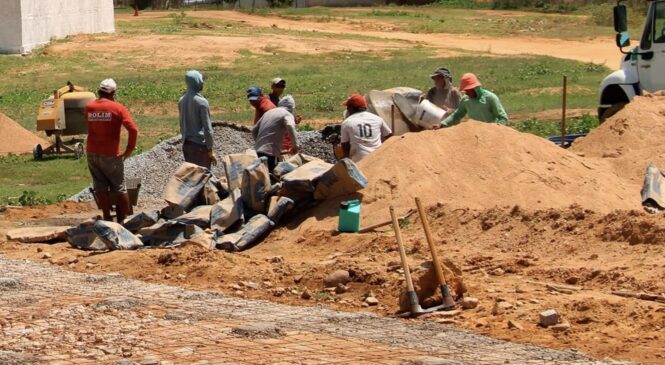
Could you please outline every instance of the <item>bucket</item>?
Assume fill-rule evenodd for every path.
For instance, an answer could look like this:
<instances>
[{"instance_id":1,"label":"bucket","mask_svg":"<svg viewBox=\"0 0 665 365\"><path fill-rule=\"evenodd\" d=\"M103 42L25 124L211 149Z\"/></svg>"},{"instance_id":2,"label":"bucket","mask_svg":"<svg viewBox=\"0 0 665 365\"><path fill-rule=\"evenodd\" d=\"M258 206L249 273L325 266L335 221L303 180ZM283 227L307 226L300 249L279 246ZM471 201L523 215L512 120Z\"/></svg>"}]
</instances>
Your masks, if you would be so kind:
<instances>
[{"instance_id":1,"label":"bucket","mask_svg":"<svg viewBox=\"0 0 665 365\"><path fill-rule=\"evenodd\" d=\"M138 205L138 198L141 185L141 178L127 178L125 182L127 190L130 200L130 214L133 213L133 207ZM117 193L111 193L110 196L111 205L116 207L117 203ZM96 194L92 187L89 187L97 206L100 210L99 202Z\"/></svg>"},{"instance_id":2,"label":"bucket","mask_svg":"<svg viewBox=\"0 0 665 365\"><path fill-rule=\"evenodd\" d=\"M340 203L339 212L338 230L341 232L358 232L360 229L360 214L361 204L359 200L350 200L348 201L344 201Z\"/></svg>"},{"instance_id":3,"label":"bucket","mask_svg":"<svg viewBox=\"0 0 665 365\"><path fill-rule=\"evenodd\" d=\"M436 125L440 124L446 114L445 110L444 110L433 104L427 99L423 99L416 107L416 112L414 117L412 121L418 125L423 128L430 129Z\"/></svg>"}]
</instances>

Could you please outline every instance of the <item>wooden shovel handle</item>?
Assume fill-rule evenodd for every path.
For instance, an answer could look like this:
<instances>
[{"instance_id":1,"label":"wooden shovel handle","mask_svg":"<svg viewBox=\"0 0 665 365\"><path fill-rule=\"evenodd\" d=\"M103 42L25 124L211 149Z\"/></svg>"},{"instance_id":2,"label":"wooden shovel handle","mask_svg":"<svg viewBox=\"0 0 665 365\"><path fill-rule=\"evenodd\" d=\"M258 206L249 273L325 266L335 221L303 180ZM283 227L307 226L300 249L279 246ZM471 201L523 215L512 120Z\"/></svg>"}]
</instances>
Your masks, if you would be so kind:
<instances>
[{"instance_id":1,"label":"wooden shovel handle","mask_svg":"<svg viewBox=\"0 0 665 365\"><path fill-rule=\"evenodd\" d=\"M419 214L425 233L428 244L432 257L433 263L438 280L440 285L448 285L440 263L438 256L431 233L430 227L425 211L422 206L420 198L416 197L415 200Z\"/></svg>"},{"instance_id":2,"label":"wooden shovel handle","mask_svg":"<svg viewBox=\"0 0 665 365\"><path fill-rule=\"evenodd\" d=\"M391 205L390 209L390 213L397 242L399 250L401 260L405 276L407 287L408 292L414 292L414 288L408 264L404 247L402 240L401 230L400 229L399 222L395 214L394 208Z\"/></svg>"}]
</instances>

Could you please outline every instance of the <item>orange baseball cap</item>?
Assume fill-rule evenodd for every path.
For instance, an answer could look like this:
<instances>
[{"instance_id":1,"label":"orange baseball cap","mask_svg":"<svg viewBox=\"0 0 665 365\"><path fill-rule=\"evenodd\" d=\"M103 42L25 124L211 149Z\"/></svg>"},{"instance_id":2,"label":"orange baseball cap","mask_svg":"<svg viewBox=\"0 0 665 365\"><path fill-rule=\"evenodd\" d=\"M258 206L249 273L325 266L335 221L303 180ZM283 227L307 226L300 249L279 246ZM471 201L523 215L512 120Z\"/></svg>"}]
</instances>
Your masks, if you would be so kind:
<instances>
[{"instance_id":1,"label":"orange baseball cap","mask_svg":"<svg viewBox=\"0 0 665 365\"><path fill-rule=\"evenodd\" d=\"M364 97L362 95L356 94L352 94L351 96L342 103L342 105L350 106L358 108L367 108L367 104Z\"/></svg>"},{"instance_id":2,"label":"orange baseball cap","mask_svg":"<svg viewBox=\"0 0 665 365\"><path fill-rule=\"evenodd\" d=\"M464 91L474 89L482 85L474 73L467 73L462 76L460 84L460 90Z\"/></svg>"}]
</instances>

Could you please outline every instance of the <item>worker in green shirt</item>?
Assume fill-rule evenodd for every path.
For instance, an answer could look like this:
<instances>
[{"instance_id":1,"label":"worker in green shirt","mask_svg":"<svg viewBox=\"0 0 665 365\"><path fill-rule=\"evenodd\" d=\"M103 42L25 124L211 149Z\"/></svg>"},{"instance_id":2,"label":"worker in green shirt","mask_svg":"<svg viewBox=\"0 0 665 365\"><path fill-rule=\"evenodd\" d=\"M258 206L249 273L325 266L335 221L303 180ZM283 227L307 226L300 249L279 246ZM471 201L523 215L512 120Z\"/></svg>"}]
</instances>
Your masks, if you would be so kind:
<instances>
[{"instance_id":1,"label":"worker in green shirt","mask_svg":"<svg viewBox=\"0 0 665 365\"><path fill-rule=\"evenodd\" d=\"M465 94L462 98L458 107L455 111L441 122L441 127L449 127L457 124L466 116L474 120L491 123L496 123L505 125L508 121L508 117L498 97L493 93L488 90L481 88L481 84L476 76L471 73L467 73L462 76L460 84L460 88Z\"/></svg>"}]
</instances>

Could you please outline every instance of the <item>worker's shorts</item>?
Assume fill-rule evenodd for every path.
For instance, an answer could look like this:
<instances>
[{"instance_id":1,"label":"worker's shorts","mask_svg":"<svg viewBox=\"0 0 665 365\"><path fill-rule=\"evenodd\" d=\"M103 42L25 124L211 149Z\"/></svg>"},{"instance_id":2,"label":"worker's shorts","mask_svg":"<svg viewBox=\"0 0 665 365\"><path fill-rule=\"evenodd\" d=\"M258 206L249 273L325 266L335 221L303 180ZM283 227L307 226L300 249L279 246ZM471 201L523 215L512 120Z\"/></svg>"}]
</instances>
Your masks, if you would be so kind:
<instances>
[{"instance_id":1,"label":"worker's shorts","mask_svg":"<svg viewBox=\"0 0 665 365\"><path fill-rule=\"evenodd\" d=\"M212 161L209 156L207 147L190 141L185 141L182 148L185 161L191 163L210 169Z\"/></svg>"},{"instance_id":2,"label":"worker's shorts","mask_svg":"<svg viewBox=\"0 0 665 365\"><path fill-rule=\"evenodd\" d=\"M88 166L93 182L93 189L97 192L115 192L126 193L127 191L124 176L124 162L122 156L109 156L92 153L87 153L87 158Z\"/></svg>"}]
</instances>

